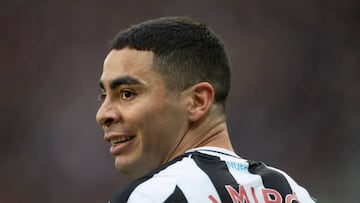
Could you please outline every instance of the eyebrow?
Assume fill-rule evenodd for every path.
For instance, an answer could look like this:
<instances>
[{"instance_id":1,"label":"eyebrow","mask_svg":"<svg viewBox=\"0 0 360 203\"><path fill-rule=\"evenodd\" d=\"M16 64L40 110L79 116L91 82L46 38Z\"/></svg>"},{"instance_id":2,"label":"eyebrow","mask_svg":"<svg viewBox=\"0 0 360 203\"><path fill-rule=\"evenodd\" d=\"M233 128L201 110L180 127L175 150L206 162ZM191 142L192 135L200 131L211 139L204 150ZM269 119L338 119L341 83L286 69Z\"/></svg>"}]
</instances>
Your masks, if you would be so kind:
<instances>
[{"instance_id":1,"label":"eyebrow","mask_svg":"<svg viewBox=\"0 0 360 203\"><path fill-rule=\"evenodd\" d=\"M115 80L110 81L110 85L109 86L111 90L115 89L119 86L124 85L136 85L143 84L142 82L137 79L130 76L122 76L120 77L113 79ZM99 84L99 86L103 89L104 89L104 85L102 81L100 79Z\"/></svg>"}]
</instances>

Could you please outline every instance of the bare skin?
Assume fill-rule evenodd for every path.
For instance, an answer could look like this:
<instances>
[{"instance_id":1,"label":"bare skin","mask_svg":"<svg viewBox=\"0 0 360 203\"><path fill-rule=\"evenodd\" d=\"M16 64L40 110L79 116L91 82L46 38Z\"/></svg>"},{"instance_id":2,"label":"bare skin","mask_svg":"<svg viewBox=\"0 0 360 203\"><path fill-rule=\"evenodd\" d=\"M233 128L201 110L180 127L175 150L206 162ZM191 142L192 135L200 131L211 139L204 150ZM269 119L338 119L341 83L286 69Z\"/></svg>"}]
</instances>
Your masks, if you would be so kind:
<instances>
[{"instance_id":1,"label":"bare skin","mask_svg":"<svg viewBox=\"0 0 360 203\"><path fill-rule=\"evenodd\" d=\"M214 104L214 90L211 84L204 82L197 83L179 94L169 91L163 78L157 71L152 68L153 53L149 51L139 51L125 48L120 50L112 50L105 59L103 71L100 81L100 85L103 92L103 102L99 109L96 117L97 121L104 129L104 139L112 144L110 152L115 158L115 167L120 171L134 178L140 177L189 150L193 148L205 146L221 147L233 151L228 134L225 117L218 105Z\"/></svg>"}]
</instances>

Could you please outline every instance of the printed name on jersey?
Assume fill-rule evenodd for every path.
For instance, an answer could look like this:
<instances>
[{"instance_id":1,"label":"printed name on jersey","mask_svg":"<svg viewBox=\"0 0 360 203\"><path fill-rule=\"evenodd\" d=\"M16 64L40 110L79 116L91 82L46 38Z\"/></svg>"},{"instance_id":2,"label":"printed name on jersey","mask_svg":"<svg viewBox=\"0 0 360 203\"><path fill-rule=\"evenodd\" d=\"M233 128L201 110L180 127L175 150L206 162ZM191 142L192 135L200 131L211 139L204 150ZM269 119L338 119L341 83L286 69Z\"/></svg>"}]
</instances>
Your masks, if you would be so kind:
<instances>
[{"instance_id":1,"label":"printed name on jersey","mask_svg":"<svg viewBox=\"0 0 360 203\"><path fill-rule=\"evenodd\" d=\"M257 195L256 195L254 187L250 187L251 195L247 195L249 194L246 191L245 186L241 185L239 185L239 191L238 191L233 187L230 185L226 185L225 187L228 193L232 200L232 203L259 203ZM281 195L277 190L265 188L260 190L263 192L261 198L263 199L265 203L295 203L299 203L295 193L291 194L288 194L285 198L285 202L283 202L283 200ZM221 203L215 199L213 195L209 195L208 197L211 201L213 203ZM251 202L249 196L253 199L252 200ZM248 190L249 192L249 187Z\"/></svg>"}]
</instances>

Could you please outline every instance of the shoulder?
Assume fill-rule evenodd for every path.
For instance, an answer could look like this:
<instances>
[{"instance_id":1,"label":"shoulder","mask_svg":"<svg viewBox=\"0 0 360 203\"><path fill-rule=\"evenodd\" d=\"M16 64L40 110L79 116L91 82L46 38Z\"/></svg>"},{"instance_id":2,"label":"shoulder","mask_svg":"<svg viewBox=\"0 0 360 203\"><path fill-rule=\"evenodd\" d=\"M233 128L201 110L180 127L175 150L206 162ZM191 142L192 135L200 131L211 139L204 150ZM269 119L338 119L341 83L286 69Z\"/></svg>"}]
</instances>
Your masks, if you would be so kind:
<instances>
[{"instance_id":1,"label":"shoulder","mask_svg":"<svg viewBox=\"0 0 360 203\"><path fill-rule=\"evenodd\" d=\"M297 200L301 202L314 202L314 201L306 189L296 183L288 174L281 170L273 167L268 166L262 162L246 160L241 158L235 154L221 150L211 149L201 150L202 153L195 153L193 157L197 163L198 166L208 175L215 187L221 201L226 202L241 200L246 200L252 202L251 198L255 203L257 200L272 201L272 197L276 197L284 202L292 202L293 200Z\"/></svg>"},{"instance_id":2,"label":"shoulder","mask_svg":"<svg viewBox=\"0 0 360 203\"><path fill-rule=\"evenodd\" d=\"M183 181L181 180L187 180L191 178L197 177L195 167L195 163L187 155L183 155L164 165L154 171L143 177L136 180L131 183L126 187L114 195L110 202L112 203L123 202L163 202L171 196L178 195L182 192L178 185L181 185Z\"/></svg>"},{"instance_id":3,"label":"shoulder","mask_svg":"<svg viewBox=\"0 0 360 203\"><path fill-rule=\"evenodd\" d=\"M249 161L241 158L235 154L230 152L206 148L206 149L193 151L175 159L146 176L135 181L123 190L115 195L111 203L122 202L202 202L210 201L215 202L228 202L237 201L256 202L260 200L271 202L273 198L277 198L291 202L295 200L302 202L314 202L306 190L295 182L291 177L281 170L268 166L261 162Z\"/></svg>"},{"instance_id":4,"label":"shoulder","mask_svg":"<svg viewBox=\"0 0 360 203\"><path fill-rule=\"evenodd\" d=\"M248 161L249 165L249 169L248 169L250 173L258 176L261 178L262 186L261 191L264 196L263 198L268 198L267 195L277 196L285 202L292 202L292 200L296 200L302 202L313 202L315 201L310 195L306 189L296 183L294 179L290 177L287 173L280 169L275 168L267 165L261 162L253 161Z\"/></svg>"},{"instance_id":5,"label":"shoulder","mask_svg":"<svg viewBox=\"0 0 360 203\"><path fill-rule=\"evenodd\" d=\"M206 172L198 165L204 162L215 163L212 156L200 154L196 152L197 153L188 153L166 164L148 175L136 180L119 192L114 195L110 202L112 203L123 202L188 202L192 200L191 202L202 202L196 200L201 200L208 197L211 194L217 194L216 188Z\"/></svg>"}]
</instances>

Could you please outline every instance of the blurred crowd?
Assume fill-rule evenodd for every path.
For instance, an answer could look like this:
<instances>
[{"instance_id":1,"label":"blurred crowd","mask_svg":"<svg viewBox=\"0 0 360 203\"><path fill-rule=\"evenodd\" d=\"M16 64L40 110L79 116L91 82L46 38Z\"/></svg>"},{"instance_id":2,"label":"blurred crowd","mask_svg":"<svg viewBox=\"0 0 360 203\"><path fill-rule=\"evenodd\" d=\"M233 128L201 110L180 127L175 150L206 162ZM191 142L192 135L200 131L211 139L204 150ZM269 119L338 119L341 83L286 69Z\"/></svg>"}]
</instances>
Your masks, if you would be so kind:
<instances>
[{"instance_id":1,"label":"blurred crowd","mask_svg":"<svg viewBox=\"0 0 360 203\"><path fill-rule=\"evenodd\" d=\"M131 181L113 169L113 160L108 151L109 146L103 139L102 131L95 121L95 115L99 104L96 97L99 93L98 81L102 68L103 59L107 53L108 43L117 32L131 24L155 17L174 15L184 15L193 17L209 24L223 39L231 60L233 76L232 88L227 105L227 117L232 140L237 153L247 159L259 160L285 170L321 202L355 202L359 188L360 150L357 146L360 141L360 2L355 0L333 1L318 0L274 1L258 0L254 1L232 0L167 1L163 0L147 1L114 0L104 1L66 0L62 1L28 0L9 0L0 2L0 83L2 95L0 99L0 203L75 202L106 202L113 192Z\"/></svg>"}]
</instances>

